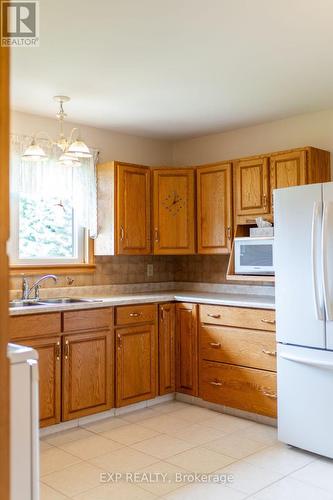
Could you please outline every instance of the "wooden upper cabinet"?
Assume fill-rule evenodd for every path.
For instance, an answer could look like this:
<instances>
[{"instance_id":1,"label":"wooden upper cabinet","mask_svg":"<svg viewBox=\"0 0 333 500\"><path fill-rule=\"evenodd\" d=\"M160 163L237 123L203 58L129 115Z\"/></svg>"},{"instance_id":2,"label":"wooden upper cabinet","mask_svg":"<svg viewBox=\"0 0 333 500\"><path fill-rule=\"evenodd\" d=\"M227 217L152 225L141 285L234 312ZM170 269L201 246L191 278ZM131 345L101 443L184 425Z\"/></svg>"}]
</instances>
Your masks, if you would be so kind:
<instances>
[{"instance_id":1,"label":"wooden upper cabinet","mask_svg":"<svg viewBox=\"0 0 333 500\"><path fill-rule=\"evenodd\" d=\"M198 339L197 316L197 304L181 303L176 304L176 391L184 393L194 396L198 396Z\"/></svg>"},{"instance_id":2,"label":"wooden upper cabinet","mask_svg":"<svg viewBox=\"0 0 333 500\"><path fill-rule=\"evenodd\" d=\"M40 339L35 339L23 340L22 343L27 346L36 349L38 353L39 383L39 408L40 426L42 427L55 424L60 422L61 414L61 336L57 336Z\"/></svg>"},{"instance_id":3,"label":"wooden upper cabinet","mask_svg":"<svg viewBox=\"0 0 333 500\"><path fill-rule=\"evenodd\" d=\"M175 304L171 303L166 304L161 304L159 307L159 395L170 393L175 391Z\"/></svg>"},{"instance_id":4,"label":"wooden upper cabinet","mask_svg":"<svg viewBox=\"0 0 333 500\"><path fill-rule=\"evenodd\" d=\"M80 334L64 335L63 340L62 392L62 416L63 420L68 420L110 409L113 405L113 339L111 330L101 330L96 332L91 331Z\"/></svg>"},{"instance_id":5,"label":"wooden upper cabinet","mask_svg":"<svg viewBox=\"0 0 333 500\"><path fill-rule=\"evenodd\" d=\"M301 151L292 151L284 153L275 154L270 157L270 167L271 189L282 188L307 184L307 167L306 150Z\"/></svg>"},{"instance_id":6,"label":"wooden upper cabinet","mask_svg":"<svg viewBox=\"0 0 333 500\"><path fill-rule=\"evenodd\" d=\"M116 330L116 406L120 407L141 401L154 398L156 395L157 377L157 354L156 331L154 323L142 325L120 328Z\"/></svg>"},{"instance_id":7,"label":"wooden upper cabinet","mask_svg":"<svg viewBox=\"0 0 333 500\"><path fill-rule=\"evenodd\" d=\"M194 170L190 168L184 169L155 169L153 173L154 198L153 205L154 209L153 214L153 227L154 249L154 254L193 254L195 251L195 235Z\"/></svg>"},{"instance_id":8,"label":"wooden upper cabinet","mask_svg":"<svg viewBox=\"0 0 333 500\"><path fill-rule=\"evenodd\" d=\"M232 163L223 163L219 165L206 166L197 168L197 223L198 253L205 254L209 254L230 253L231 249L232 235Z\"/></svg>"},{"instance_id":9,"label":"wooden upper cabinet","mask_svg":"<svg viewBox=\"0 0 333 500\"><path fill-rule=\"evenodd\" d=\"M148 167L118 162L108 162L97 166L98 216L98 235L94 243L95 255L148 255L151 251L151 244L150 237L151 187L150 183L151 169Z\"/></svg>"},{"instance_id":10,"label":"wooden upper cabinet","mask_svg":"<svg viewBox=\"0 0 333 500\"><path fill-rule=\"evenodd\" d=\"M150 239L150 170L149 168L120 164L117 168L117 253L121 255L140 255L149 254L151 250Z\"/></svg>"},{"instance_id":11,"label":"wooden upper cabinet","mask_svg":"<svg viewBox=\"0 0 333 500\"><path fill-rule=\"evenodd\" d=\"M259 158L244 159L237 161L235 165L235 195L236 213L238 217L243 217L242 222L247 222L246 219L248 216L252 216L270 214L269 174L268 169L268 158Z\"/></svg>"}]
</instances>

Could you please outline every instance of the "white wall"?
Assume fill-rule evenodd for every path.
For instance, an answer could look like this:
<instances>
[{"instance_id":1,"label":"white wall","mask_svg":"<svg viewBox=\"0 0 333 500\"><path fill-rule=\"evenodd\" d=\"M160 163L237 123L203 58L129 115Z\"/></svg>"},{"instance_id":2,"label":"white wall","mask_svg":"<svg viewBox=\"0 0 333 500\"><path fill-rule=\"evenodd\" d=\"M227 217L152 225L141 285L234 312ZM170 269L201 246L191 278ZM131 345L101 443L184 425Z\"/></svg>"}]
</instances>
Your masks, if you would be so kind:
<instances>
[{"instance_id":1,"label":"white wall","mask_svg":"<svg viewBox=\"0 0 333 500\"><path fill-rule=\"evenodd\" d=\"M172 148L170 142L122 134L103 129L83 125L79 125L82 137L88 145L100 151L100 162L115 160L150 165L166 165L170 166L172 163ZM11 114L11 132L15 134L31 135L39 131L44 131L48 133L53 137L57 137L59 124L55 119L13 111ZM65 121L65 132L69 134L72 127L77 126Z\"/></svg>"},{"instance_id":2,"label":"white wall","mask_svg":"<svg viewBox=\"0 0 333 500\"><path fill-rule=\"evenodd\" d=\"M205 136L193 139L174 142L173 147L173 165L193 165L214 162L258 154L305 146L312 146L331 151L331 160L333 166L333 110L325 111L301 115L256 126L249 127L227 132Z\"/></svg>"}]
</instances>

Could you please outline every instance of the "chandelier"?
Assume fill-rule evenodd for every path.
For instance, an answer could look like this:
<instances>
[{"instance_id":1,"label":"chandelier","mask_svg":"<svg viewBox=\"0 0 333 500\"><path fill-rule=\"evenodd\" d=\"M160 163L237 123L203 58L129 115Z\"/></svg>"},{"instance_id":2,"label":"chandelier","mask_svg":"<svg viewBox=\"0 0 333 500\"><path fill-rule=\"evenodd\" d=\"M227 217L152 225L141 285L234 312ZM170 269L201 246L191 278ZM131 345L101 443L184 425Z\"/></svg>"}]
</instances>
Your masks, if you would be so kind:
<instances>
[{"instance_id":1,"label":"chandelier","mask_svg":"<svg viewBox=\"0 0 333 500\"><path fill-rule=\"evenodd\" d=\"M70 97L59 95L52 98L59 103L59 110L56 115L59 122L59 135L57 139L53 140L48 133L42 131L34 134L31 143L24 152L21 159L33 161L43 161L49 159L39 142L45 138L51 142L57 149L59 153L59 158L57 159L57 163L64 166L79 166L81 163L80 158L91 158L92 155L87 145L82 140L79 134L79 128L74 128L72 129L68 138L67 139L64 133L64 121L67 115L64 111L63 104L70 101Z\"/></svg>"}]
</instances>

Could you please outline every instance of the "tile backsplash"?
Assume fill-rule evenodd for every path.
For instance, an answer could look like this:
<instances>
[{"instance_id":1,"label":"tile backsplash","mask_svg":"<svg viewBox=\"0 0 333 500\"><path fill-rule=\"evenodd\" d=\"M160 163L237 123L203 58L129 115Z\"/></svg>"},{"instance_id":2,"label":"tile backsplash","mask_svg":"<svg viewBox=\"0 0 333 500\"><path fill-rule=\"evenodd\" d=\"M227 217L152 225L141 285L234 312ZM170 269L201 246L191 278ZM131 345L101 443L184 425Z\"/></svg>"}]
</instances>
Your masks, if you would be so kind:
<instances>
[{"instance_id":1,"label":"tile backsplash","mask_svg":"<svg viewBox=\"0 0 333 500\"><path fill-rule=\"evenodd\" d=\"M108 285L142 283L175 282L193 282L216 283L220 284L229 283L226 279L226 273L229 259L229 255L193 255L191 256L110 256L96 257L96 269L94 273L88 274L78 274L68 275L74 280L71 286ZM22 278L18 276L11 277L10 284L10 289L20 289ZM58 281L57 286L61 287L68 286L66 275L60 275ZM153 264L153 276L147 277L147 264ZM31 276L29 279L33 280L39 276Z\"/></svg>"}]
</instances>

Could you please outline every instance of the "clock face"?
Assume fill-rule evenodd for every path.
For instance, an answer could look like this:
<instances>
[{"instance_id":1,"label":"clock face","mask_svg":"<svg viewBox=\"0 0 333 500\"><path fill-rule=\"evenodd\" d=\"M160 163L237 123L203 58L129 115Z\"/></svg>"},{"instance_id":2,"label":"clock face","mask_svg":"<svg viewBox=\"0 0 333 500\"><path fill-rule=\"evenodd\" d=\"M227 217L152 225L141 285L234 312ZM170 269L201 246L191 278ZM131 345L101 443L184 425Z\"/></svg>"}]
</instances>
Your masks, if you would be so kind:
<instances>
[{"instance_id":1,"label":"clock face","mask_svg":"<svg viewBox=\"0 0 333 500\"><path fill-rule=\"evenodd\" d=\"M176 216L179 211L184 208L185 204L184 200L176 191L172 191L172 192L168 194L164 200L163 199L162 204L167 211L171 213L171 215Z\"/></svg>"}]
</instances>

